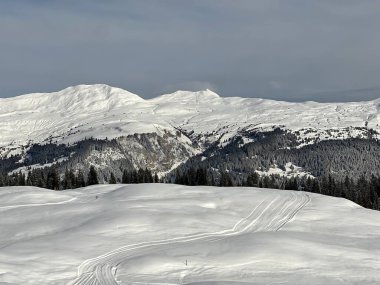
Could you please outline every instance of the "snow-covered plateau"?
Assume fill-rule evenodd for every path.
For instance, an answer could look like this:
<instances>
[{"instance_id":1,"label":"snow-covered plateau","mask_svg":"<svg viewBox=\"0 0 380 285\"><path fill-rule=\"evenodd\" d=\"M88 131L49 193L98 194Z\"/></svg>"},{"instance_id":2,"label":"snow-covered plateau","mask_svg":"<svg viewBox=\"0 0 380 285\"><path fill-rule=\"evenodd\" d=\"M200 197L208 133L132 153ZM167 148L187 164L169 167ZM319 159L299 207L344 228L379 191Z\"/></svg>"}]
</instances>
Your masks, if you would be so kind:
<instances>
[{"instance_id":1,"label":"snow-covered plateau","mask_svg":"<svg viewBox=\"0 0 380 285\"><path fill-rule=\"evenodd\" d=\"M295 132L300 139L307 139L312 142L321 140L357 137L366 137L368 128L377 131L374 135L378 136L380 99L366 102L338 103L318 103L314 102L294 103L252 98L222 97L209 90L195 92L179 91L147 100L125 90L101 84L95 85L81 85L70 87L58 92L29 94L11 98L0 99L0 157L20 153L33 143L72 143L88 138L115 138L132 134L149 133L160 134L182 132L189 134L200 142L200 150L193 150L195 153L202 150L202 142L226 141L239 133L255 130L264 130L278 127ZM191 149L191 143L187 136L182 136L184 145Z\"/></svg>"},{"instance_id":2,"label":"snow-covered plateau","mask_svg":"<svg viewBox=\"0 0 380 285\"><path fill-rule=\"evenodd\" d=\"M54 191L31 187L0 187L0 284L98 285L119 284L234 284L372 284L380 284L380 212L365 209L347 200L297 191L243 188L191 187L167 184L120 185L91 186L74 190Z\"/></svg>"}]
</instances>

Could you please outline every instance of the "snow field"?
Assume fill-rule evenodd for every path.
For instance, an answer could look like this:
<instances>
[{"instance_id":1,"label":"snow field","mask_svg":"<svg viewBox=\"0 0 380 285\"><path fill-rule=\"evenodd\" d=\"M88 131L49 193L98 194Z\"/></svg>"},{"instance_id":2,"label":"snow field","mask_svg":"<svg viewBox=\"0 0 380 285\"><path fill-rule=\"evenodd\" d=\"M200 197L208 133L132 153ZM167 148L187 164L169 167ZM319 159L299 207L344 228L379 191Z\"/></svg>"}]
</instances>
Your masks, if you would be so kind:
<instances>
[{"instance_id":1,"label":"snow field","mask_svg":"<svg viewBox=\"0 0 380 285\"><path fill-rule=\"evenodd\" d=\"M137 185L99 185L71 191L56 192L32 187L0 187L0 284L211 284L376 284L380 282L380 244L380 213L365 209L347 200L303 192L248 188L193 187L159 184L141 184Z\"/></svg>"}]
</instances>

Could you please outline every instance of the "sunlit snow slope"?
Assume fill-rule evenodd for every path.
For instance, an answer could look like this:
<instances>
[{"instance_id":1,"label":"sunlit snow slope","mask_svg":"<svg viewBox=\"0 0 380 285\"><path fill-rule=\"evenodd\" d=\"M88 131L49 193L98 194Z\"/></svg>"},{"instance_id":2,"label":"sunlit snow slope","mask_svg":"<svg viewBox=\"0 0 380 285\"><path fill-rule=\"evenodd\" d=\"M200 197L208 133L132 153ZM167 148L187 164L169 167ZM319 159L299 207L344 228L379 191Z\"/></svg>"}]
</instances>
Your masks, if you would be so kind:
<instances>
[{"instance_id":1,"label":"sunlit snow slope","mask_svg":"<svg viewBox=\"0 0 380 285\"><path fill-rule=\"evenodd\" d=\"M31 187L0 188L0 284L190 284L380 284L380 212L365 209L347 200L303 192L248 188L191 187L160 184L140 184L136 185L102 185L67 191L57 192Z\"/></svg>"},{"instance_id":2,"label":"sunlit snow slope","mask_svg":"<svg viewBox=\"0 0 380 285\"><path fill-rule=\"evenodd\" d=\"M196 92L178 91L172 94L163 95L153 99L145 100L127 91L105 85L81 85L70 87L58 92L29 94L11 98L0 99L0 155L4 156L20 152L22 148L34 143L49 142L65 143L78 141L87 138L113 138L136 133L160 133L164 130L174 132L179 130L201 136L198 140L212 142L219 139L226 140L241 132L256 129L260 130L279 126L294 131L299 131L299 136L313 139L342 138L359 136L366 132L355 128L371 128L379 131L379 100L351 103L319 103L313 102L293 103L252 98L240 98L236 97L224 98L209 90Z\"/></svg>"}]
</instances>

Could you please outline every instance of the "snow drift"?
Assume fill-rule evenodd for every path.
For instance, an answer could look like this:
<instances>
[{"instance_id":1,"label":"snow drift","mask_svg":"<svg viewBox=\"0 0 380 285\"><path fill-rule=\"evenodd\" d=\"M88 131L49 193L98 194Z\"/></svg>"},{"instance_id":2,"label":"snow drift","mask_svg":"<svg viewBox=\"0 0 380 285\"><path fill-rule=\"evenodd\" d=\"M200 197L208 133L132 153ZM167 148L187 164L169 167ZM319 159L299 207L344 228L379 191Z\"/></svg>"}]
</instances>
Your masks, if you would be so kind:
<instances>
[{"instance_id":1,"label":"snow drift","mask_svg":"<svg viewBox=\"0 0 380 285\"><path fill-rule=\"evenodd\" d=\"M189 187L176 185L154 184L134 185L98 185L70 191L57 192L31 187L14 187L0 188L0 284L233 284L375 284L380 282L380 244L380 213L365 209L347 200L303 192L248 188Z\"/></svg>"}]
</instances>

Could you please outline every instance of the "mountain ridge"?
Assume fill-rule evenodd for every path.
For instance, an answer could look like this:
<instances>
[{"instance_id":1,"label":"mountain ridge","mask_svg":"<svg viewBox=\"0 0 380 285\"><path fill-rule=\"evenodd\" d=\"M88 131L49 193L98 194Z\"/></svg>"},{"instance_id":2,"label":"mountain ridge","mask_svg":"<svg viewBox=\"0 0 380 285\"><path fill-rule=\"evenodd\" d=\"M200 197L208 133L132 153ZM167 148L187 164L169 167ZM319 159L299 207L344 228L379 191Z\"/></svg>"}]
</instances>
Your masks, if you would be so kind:
<instances>
[{"instance_id":1,"label":"mountain ridge","mask_svg":"<svg viewBox=\"0 0 380 285\"><path fill-rule=\"evenodd\" d=\"M380 125L379 99L365 102L335 103L325 103L309 102L298 103L255 98L222 97L210 90L196 91L179 91L149 99L144 99L128 91L103 84L72 86L57 92L47 93L35 93L0 100L0 159L17 159L12 168L6 166L7 172L39 163L43 165L69 159L68 167L75 167L75 162L71 161L72 153L81 153L79 159L84 170L91 164L106 168L115 161L120 161L120 167L130 167L139 168L148 166L158 173L164 174L174 170L182 163L207 151L210 159L217 149L223 149L232 143L236 149L262 139L278 128L282 131L274 136L286 136L289 143L281 143L282 148L300 148L323 141L355 138L366 139L380 139ZM47 151L58 154L44 160L44 152L39 148L38 157L32 158L30 150L35 146L45 146ZM87 150L72 148L73 145L84 146ZM59 149L65 148L65 151L51 150L54 145ZM218 157L225 159L223 150ZM121 169L112 169L115 173L119 173Z\"/></svg>"},{"instance_id":2,"label":"mountain ridge","mask_svg":"<svg viewBox=\"0 0 380 285\"><path fill-rule=\"evenodd\" d=\"M16 143L24 144L29 141L40 142L52 136L63 136L71 130L80 128L79 132L92 129L86 137L102 138L106 137L115 137L137 133L145 133L158 132L157 128L173 131L179 128L189 132L210 136L214 133L214 138L209 140L214 141L221 136L230 137L242 130L280 126L293 131L310 128L318 131L325 129L341 129L351 127L361 127L379 130L379 111L380 99L370 101L342 103L326 103L308 102L298 103L256 98L222 97L210 90L206 90L194 92L188 91L177 91L170 94L166 94L150 99L144 99L135 94L125 90L103 84L94 85L79 85L66 88L60 91L49 93L35 93L22 95L12 98L0 99L0 130L3 134L0 138L0 147ZM117 132L109 132L110 128L118 128ZM68 141L73 142L82 138L78 137ZM14 130L18 128L19 132L15 134ZM99 132L93 131L99 128Z\"/></svg>"},{"instance_id":3,"label":"mountain ridge","mask_svg":"<svg viewBox=\"0 0 380 285\"><path fill-rule=\"evenodd\" d=\"M206 94L208 93L216 95L215 97L226 98L253 99L269 101L282 102L299 104L306 103L329 104L338 104L355 103L376 102L380 102L380 92L378 98L373 99L369 100L351 101L343 102L320 102L312 100L300 101L291 101L275 99L270 99L258 97L251 97L229 96L222 96L208 88L194 91L188 90L184 90L180 89L171 93L166 93L150 98L146 99L137 94L125 89L118 87L113 86L103 83L96 83L94 84L79 84L66 87L60 90L49 92L36 92L20 94L12 97L0 98L0 102L8 101L12 101L21 97L26 97L38 95L55 94L63 92L72 90L77 92L86 89L91 89L92 91L96 91L96 89L108 89L114 91L126 92L135 96L136 96L145 101L149 101L168 95L180 94L181 95L185 93L202 93ZM326 93L351 92L353 92L351 89L346 91L332 91L330 92L326 91ZM374 88L369 89L373 90Z\"/></svg>"}]
</instances>

